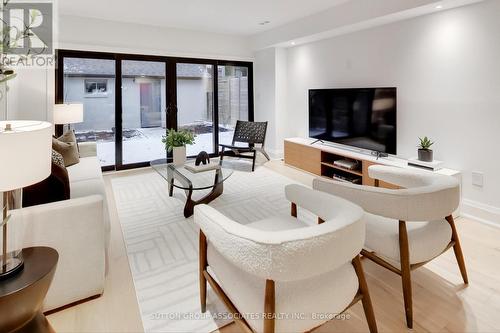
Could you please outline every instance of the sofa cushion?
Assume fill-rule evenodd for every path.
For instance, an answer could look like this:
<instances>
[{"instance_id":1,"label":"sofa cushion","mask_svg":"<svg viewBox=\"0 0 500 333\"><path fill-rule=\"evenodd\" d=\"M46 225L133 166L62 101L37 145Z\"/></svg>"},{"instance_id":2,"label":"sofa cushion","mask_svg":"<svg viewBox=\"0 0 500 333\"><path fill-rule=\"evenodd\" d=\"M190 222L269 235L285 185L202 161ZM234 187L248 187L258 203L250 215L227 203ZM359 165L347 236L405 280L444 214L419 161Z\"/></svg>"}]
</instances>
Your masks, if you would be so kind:
<instances>
[{"instance_id":1,"label":"sofa cushion","mask_svg":"<svg viewBox=\"0 0 500 333\"><path fill-rule=\"evenodd\" d=\"M65 142L55 138L52 138L52 148L62 155L64 159L65 166L68 167L79 163L80 159L78 150L76 142Z\"/></svg>"},{"instance_id":2,"label":"sofa cushion","mask_svg":"<svg viewBox=\"0 0 500 333\"><path fill-rule=\"evenodd\" d=\"M434 258L442 252L450 242L452 234L451 227L445 219L429 222L407 222L406 225L408 234L410 258L410 264L414 264L424 262ZM365 249L374 252L399 268L400 267L399 234L399 221L382 217L367 213L365 218L366 222L366 234Z\"/></svg>"},{"instance_id":3,"label":"sofa cushion","mask_svg":"<svg viewBox=\"0 0 500 333\"><path fill-rule=\"evenodd\" d=\"M101 167L99 161L97 157L88 157L80 159L80 163L71 166L67 168L69 176L70 183L86 180L94 179L98 178L102 178L102 174Z\"/></svg>"},{"instance_id":4,"label":"sofa cushion","mask_svg":"<svg viewBox=\"0 0 500 333\"><path fill-rule=\"evenodd\" d=\"M100 164L98 158L94 156L95 157L89 157L81 158L79 163L67 168L68 172L71 190L71 198L73 199L93 195L101 195L106 199L106 192ZM110 239L110 228L111 230L109 214L107 204L107 200L104 200L104 205L103 209L104 213L104 220L106 235L106 248L108 247Z\"/></svg>"},{"instance_id":5,"label":"sofa cushion","mask_svg":"<svg viewBox=\"0 0 500 333\"><path fill-rule=\"evenodd\" d=\"M71 192L67 170L63 165L53 162L51 168L51 175L43 181L23 189L23 194L22 201L23 207L29 207L65 200L70 199L70 194Z\"/></svg>"}]
</instances>

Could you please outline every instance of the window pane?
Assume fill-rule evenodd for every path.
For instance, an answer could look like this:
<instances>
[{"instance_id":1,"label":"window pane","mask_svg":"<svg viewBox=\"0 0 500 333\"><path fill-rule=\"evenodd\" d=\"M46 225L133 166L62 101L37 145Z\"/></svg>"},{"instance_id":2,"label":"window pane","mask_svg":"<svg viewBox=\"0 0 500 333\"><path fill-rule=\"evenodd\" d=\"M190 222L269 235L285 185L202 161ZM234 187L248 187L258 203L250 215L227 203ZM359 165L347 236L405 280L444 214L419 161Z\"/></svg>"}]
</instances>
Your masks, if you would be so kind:
<instances>
[{"instance_id":1,"label":"window pane","mask_svg":"<svg viewBox=\"0 0 500 333\"><path fill-rule=\"evenodd\" d=\"M96 142L98 157L102 166L111 166L115 164L115 97L114 93L115 77L115 60L72 58L64 58L64 103L82 103L84 106L84 122L79 124L75 124L74 127L78 142ZM107 94L98 94L97 82L109 82Z\"/></svg>"},{"instance_id":2,"label":"window pane","mask_svg":"<svg viewBox=\"0 0 500 333\"><path fill-rule=\"evenodd\" d=\"M224 144L231 144L235 126L237 120L248 120L249 111L248 76L249 71L247 67L233 66L218 66L218 92L219 132L219 143Z\"/></svg>"},{"instance_id":3,"label":"window pane","mask_svg":"<svg viewBox=\"0 0 500 333\"><path fill-rule=\"evenodd\" d=\"M95 93L96 87L96 83L94 82L86 82L86 93L89 94Z\"/></svg>"},{"instance_id":4,"label":"window pane","mask_svg":"<svg viewBox=\"0 0 500 333\"><path fill-rule=\"evenodd\" d=\"M195 140L195 144L187 147L187 156L197 155L200 151L205 151L209 153L214 153L214 137L213 108L213 66L201 64L180 64L177 64L177 96L178 118L178 128L188 130L194 132L197 136Z\"/></svg>"},{"instance_id":5,"label":"window pane","mask_svg":"<svg viewBox=\"0 0 500 333\"><path fill-rule=\"evenodd\" d=\"M107 92L107 82L99 82L96 84L96 88L99 93L103 93Z\"/></svg>"},{"instance_id":6,"label":"window pane","mask_svg":"<svg viewBox=\"0 0 500 333\"><path fill-rule=\"evenodd\" d=\"M146 162L167 157L162 139L166 131L166 67L164 62L132 61L122 61L122 96L123 144L122 153L124 165L128 164Z\"/></svg>"}]
</instances>

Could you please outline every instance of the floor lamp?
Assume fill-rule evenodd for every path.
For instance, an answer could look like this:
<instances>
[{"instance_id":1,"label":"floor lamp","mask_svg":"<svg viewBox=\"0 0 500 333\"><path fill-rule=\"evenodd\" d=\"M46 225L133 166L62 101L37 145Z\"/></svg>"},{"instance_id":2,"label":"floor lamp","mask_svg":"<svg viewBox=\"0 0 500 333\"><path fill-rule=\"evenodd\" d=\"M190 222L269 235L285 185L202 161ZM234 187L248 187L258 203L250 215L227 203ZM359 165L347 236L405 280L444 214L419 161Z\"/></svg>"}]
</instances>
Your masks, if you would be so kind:
<instances>
[{"instance_id":1,"label":"floor lamp","mask_svg":"<svg viewBox=\"0 0 500 333\"><path fill-rule=\"evenodd\" d=\"M9 229L10 210L21 208L22 204L22 188L35 184L49 177L51 173L52 125L48 122L32 121L0 121L0 150L2 157L0 165L0 192L2 192L2 211L0 269L0 280L8 278L23 269L23 261L20 244L10 244Z\"/></svg>"},{"instance_id":2,"label":"floor lamp","mask_svg":"<svg viewBox=\"0 0 500 333\"><path fill-rule=\"evenodd\" d=\"M71 126L71 124L82 123L84 120L84 108L83 104L55 104L53 110L53 120L56 127L56 136L61 136L64 131L64 125L68 125Z\"/></svg>"}]
</instances>

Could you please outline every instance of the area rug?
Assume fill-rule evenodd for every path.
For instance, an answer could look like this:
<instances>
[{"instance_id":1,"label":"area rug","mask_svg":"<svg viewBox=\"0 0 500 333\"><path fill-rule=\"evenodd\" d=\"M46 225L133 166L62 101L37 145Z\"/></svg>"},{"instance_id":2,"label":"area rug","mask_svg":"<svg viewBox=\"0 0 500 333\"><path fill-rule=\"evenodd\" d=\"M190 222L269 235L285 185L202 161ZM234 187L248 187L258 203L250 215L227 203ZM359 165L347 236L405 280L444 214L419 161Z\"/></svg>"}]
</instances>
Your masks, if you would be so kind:
<instances>
[{"instance_id":1,"label":"area rug","mask_svg":"<svg viewBox=\"0 0 500 333\"><path fill-rule=\"evenodd\" d=\"M185 219L183 215L184 199L184 192L176 189L172 198L168 196L167 182L152 170L149 172L113 179L112 183L118 214L123 231L126 247L144 327L146 332L204 333L211 332L229 322L219 319L227 311L209 287L206 315L200 313L198 266L198 231L192 218ZM284 187L293 181L265 167L259 167L254 173L241 171L237 171L226 181L223 195L210 204L227 216L242 224L246 224L276 215L290 214L290 204L284 197ZM314 217L301 210L301 219L313 221Z\"/></svg>"}]
</instances>

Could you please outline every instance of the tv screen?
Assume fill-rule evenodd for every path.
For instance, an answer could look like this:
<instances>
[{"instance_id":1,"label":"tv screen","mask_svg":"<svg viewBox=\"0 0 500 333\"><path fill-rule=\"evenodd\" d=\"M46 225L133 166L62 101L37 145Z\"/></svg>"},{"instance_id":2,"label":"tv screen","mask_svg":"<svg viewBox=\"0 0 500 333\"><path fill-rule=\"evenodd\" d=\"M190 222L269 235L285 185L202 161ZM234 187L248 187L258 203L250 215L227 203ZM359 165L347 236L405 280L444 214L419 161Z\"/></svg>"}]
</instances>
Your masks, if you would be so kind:
<instances>
[{"instance_id":1,"label":"tv screen","mask_svg":"<svg viewBox=\"0 0 500 333\"><path fill-rule=\"evenodd\" d=\"M357 88L355 89L317 89L309 91L309 136L313 138L389 154L396 154L397 141L397 88Z\"/></svg>"}]
</instances>

